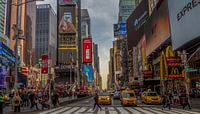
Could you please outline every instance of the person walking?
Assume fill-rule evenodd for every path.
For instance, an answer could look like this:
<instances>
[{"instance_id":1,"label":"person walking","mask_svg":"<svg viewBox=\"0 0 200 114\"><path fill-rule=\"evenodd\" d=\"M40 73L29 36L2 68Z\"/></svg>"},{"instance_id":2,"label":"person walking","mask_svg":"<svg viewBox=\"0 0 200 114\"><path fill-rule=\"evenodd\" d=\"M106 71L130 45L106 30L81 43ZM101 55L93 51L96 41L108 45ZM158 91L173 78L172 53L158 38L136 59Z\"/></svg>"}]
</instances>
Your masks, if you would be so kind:
<instances>
[{"instance_id":1,"label":"person walking","mask_svg":"<svg viewBox=\"0 0 200 114\"><path fill-rule=\"evenodd\" d=\"M189 109L191 109L191 105L189 101L189 95L186 95L185 99L184 97L183 109L184 109L188 106Z\"/></svg>"},{"instance_id":2,"label":"person walking","mask_svg":"<svg viewBox=\"0 0 200 114\"><path fill-rule=\"evenodd\" d=\"M166 95L162 95L162 111L165 107L166 103Z\"/></svg>"},{"instance_id":3,"label":"person walking","mask_svg":"<svg viewBox=\"0 0 200 114\"><path fill-rule=\"evenodd\" d=\"M16 93L13 98L14 110L14 112L20 112L20 105L22 101L19 95L19 93Z\"/></svg>"},{"instance_id":4,"label":"person walking","mask_svg":"<svg viewBox=\"0 0 200 114\"><path fill-rule=\"evenodd\" d=\"M171 109L171 105L170 94L169 93L165 96L166 98L166 105L161 109L166 108L168 107L170 111Z\"/></svg>"},{"instance_id":5,"label":"person walking","mask_svg":"<svg viewBox=\"0 0 200 114\"><path fill-rule=\"evenodd\" d=\"M102 109L98 103L98 93L96 91L94 98L95 103L94 104L93 110L94 110L96 106L96 104L101 111Z\"/></svg>"},{"instance_id":6,"label":"person walking","mask_svg":"<svg viewBox=\"0 0 200 114\"><path fill-rule=\"evenodd\" d=\"M2 91L0 91L0 114L3 114L3 109L4 99Z\"/></svg>"}]
</instances>

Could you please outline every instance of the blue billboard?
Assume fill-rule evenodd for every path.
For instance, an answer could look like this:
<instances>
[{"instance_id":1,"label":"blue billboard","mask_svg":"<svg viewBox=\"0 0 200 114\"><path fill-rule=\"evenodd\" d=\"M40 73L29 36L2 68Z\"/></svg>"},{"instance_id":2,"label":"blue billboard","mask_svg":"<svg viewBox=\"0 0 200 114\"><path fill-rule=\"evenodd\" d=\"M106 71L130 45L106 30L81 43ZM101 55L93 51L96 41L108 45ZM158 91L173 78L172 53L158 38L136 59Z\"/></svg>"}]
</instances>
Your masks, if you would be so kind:
<instances>
[{"instance_id":1,"label":"blue billboard","mask_svg":"<svg viewBox=\"0 0 200 114\"><path fill-rule=\"evenodd\" d=\"M120 27L119 31L122 36L126 36L126 31L127 33L126 28L126 23L120 23Z\"/></svg>"},{"instance_id":2,"label":"blue billboard","mask_svg":"<svg viewBox=\"0 0 200 114\"><path fill-rule=\"evenodd\" d=\"M83 68L83 73L88 77L88 81L91 82L93 81L93 69L91 65L84 65Z\"/></svg>"}]
</instances>

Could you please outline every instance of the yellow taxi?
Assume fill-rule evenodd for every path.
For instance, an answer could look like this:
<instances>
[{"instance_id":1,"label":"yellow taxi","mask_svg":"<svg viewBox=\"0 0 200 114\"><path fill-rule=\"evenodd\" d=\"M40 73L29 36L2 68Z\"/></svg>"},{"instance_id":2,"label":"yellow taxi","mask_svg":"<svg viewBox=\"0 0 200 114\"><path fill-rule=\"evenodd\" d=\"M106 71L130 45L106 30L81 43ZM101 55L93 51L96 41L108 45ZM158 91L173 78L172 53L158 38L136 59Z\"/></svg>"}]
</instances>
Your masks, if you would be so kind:
<instances>
[{"instance_id":1,"label":"yellow taxi","mask_svg":"<svg viewBox=\"0 0 200 114\"><path fill-rule=\"evenodd\" d=\"M143 92L141 96L141 101L146 104L161 104L161 97L155 92Z\"/></svg>"},{"instance_id":2,"label":"yellow taxi","mask_svg":"<svg viewBox=\"0 0 200 114\"><path fill-rule=\"evenodd\" d=\"M128 105L137 106L137 99L134 91L132 90L123 90L121 93L121 98L120 98L122 106L123 105Z\"/></svg>"},{"instance_id":3,"label":"yellow taxi","mask_svg":"<svg viewBox=\"0 0 200 114\"><path fill-rule=\"evenodd\" d=\"M109 92L101 92L98 96L98 103L101 104L111 105L112 99L111 101L111 96Z\"/></svg>"}]
</instances>

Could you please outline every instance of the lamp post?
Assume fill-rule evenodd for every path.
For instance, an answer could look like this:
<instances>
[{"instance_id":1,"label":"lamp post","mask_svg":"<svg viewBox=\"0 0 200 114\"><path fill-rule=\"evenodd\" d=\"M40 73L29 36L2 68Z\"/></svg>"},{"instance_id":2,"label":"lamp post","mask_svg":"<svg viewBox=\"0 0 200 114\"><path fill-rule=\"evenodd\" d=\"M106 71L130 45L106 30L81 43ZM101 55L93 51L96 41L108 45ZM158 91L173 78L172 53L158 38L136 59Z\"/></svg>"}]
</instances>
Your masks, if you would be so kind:
<instances>
[{"instance_id":1,"label":"lamp post","mask_svg":"<svg viewBox=\"0 0 200 114\"><path fill-rule=\"evenodd\" d=\"M21 2L20 4L19 0L17 0L16 3L12 4L10 4L10 5L16 6L17 10L16 8L16 24L14 24L12 28L13 28L14 32L14 36L13 40L16 40L15 49L16 53L15 51L15 81L14 88L17 89L18 83L18 49L19 41L17 40L21 39L24 39L24 36L19 36L23 34L23 32L20 28L19 25L18 21L19 23L18 17L19 19L19 6L24 5L22 4L26 4L31 2L40 1L44 1L42 0L32 0L24 2ZM5 2L4 4L6 4Z\"/></svg>"}]
</instances>

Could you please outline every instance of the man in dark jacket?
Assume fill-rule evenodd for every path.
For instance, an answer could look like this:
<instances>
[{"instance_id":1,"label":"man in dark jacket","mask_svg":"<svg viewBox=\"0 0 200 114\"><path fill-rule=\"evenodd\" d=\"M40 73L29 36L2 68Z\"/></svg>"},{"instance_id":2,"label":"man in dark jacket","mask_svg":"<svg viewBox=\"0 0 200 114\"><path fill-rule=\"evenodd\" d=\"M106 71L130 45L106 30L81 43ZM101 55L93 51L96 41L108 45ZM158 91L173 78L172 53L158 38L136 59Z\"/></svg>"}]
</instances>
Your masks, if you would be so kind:
<instances>
[{"instance_id":1,"label":"man in dark jacket","mask_svg":"<svg viewBox=\"0 0 200 114\"><path fill-rule=\"evenodd\" d=\"M95 101L94 105L93 110L95 109L96 105L100 108L101 111L102 109L98 103L98 95L99 94L95 93L94 100Z\"/></svg>"}]
</instances>

